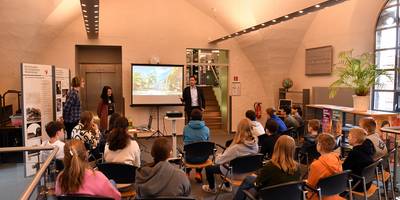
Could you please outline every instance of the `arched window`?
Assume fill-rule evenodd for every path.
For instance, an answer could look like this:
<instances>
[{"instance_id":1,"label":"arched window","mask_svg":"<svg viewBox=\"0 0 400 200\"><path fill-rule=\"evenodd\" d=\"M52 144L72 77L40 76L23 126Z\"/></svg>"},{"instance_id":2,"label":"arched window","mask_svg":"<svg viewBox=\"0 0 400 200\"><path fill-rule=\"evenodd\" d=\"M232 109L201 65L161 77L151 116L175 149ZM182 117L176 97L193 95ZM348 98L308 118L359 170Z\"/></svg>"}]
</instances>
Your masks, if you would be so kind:
<instances>
[{"instance_id":1,"label":"arched window","mask_svg":"<svg viewBox=\"0 0 400 200\"><path fill-rule=\"evenodd\" d=\"M378 79L378 83L380 83L380 87L374 87L373 92L373 102L372 107L374 110L391 111L398 111L400 106L398 105L400 93L399 74L395 69L400 68L400 64L399 60L400 56L399 23L399 0L388 0L381 12L376 27L376 33L375 50L376 64L380 70L387 70L392 79L383 76Z\"/></svg>"}]
</instances>

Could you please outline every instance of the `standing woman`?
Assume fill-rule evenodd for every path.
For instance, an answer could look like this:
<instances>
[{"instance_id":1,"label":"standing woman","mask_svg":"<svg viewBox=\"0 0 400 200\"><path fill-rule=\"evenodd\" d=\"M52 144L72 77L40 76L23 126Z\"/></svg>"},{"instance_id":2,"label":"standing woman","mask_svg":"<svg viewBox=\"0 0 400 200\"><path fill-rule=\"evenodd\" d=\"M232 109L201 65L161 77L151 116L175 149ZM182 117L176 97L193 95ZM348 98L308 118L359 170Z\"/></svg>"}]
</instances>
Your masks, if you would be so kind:
<instances>
[{"instance_id":1,"label":"standing woman","mask_svg":"<svg viewBox=\"0 0 400 200\"><path fill-rule=\"evenodd\" d=\"M83 89L85 81L79 77L74 77L71 82L72 88L68 93L67 95L65 104L63 110L63 117L65 129L67 133L67 139L71 139L71 133L73 128L79 123L81 110L79 93L81 86Z\"/></svg>"},{"instance_id":2,"label":"standing woman","mask_svg":"<svg viewBox=\"0 0 400 200\"><path fill-rule=\"evenodd\" d=\"M100 119L100 129L103 134L108 128L108 126L109 116L111 116L115 111L115 107L114 98L112 92L112 90L110 86L104 86L100 97L101 97L101 100L98 105L97 112L98 115Z\"/></svg>"}]
</instances>

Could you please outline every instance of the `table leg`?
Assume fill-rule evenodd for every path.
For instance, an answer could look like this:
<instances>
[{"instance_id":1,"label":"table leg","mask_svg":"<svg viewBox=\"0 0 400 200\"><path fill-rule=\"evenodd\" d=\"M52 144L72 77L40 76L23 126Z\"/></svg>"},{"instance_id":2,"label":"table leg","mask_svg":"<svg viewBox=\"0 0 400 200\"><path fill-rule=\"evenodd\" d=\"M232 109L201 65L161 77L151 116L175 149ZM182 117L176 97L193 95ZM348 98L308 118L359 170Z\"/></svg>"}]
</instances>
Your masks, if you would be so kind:
<instances>
[{"instance_id":1,"label":"table leg","mask_svg":"<svg viewBox=\"0 0 400 200\"><path fill-rule=\"evenodd\" d=\"M393 134L395 135L394 148L395 148L394 155L394 159L393 176L394 188L397 189L397 172L398 156L398 149L397 134Z\"/></svg>"},{"instance_id":2,"label":"table leg","mask_svg":"<svg viewBox=\"0 0 400 200\"><path fill-rule=\"evenodd\" d=\"M177 148L176 133L176 120L172 120L172 149L173 147L172 152L173 155L171 155L175 158L177 158Z\"/></svg>"}]
</instances>

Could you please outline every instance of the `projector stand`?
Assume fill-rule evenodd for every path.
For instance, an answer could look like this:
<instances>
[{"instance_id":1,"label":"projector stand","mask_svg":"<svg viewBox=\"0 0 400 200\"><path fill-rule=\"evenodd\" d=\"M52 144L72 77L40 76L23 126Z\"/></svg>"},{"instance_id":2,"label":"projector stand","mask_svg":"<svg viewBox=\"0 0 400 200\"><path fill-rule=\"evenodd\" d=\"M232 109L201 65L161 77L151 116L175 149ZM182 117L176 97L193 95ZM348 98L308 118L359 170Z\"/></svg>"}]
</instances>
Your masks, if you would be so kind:
<instances>
[{"instance_id":1,"label":"projector stand","mask_svg":"<svg viewBox=\"0 0 400 200\"><path fill-rule=\"evenodd\" d=\"M159 126L159 107L161 106L157 105L156 104L157 112L157 129L149 138L161 136L166 136L160 131Z\"/></svg>"}]
</instances>

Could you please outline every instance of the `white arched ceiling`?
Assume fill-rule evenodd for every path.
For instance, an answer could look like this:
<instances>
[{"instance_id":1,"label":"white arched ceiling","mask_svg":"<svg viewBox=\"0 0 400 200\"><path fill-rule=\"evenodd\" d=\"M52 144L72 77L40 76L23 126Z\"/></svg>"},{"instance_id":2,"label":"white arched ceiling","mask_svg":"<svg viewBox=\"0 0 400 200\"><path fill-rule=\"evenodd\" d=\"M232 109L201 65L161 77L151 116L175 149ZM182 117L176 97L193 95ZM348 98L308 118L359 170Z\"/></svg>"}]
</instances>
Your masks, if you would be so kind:
<instances>
[{"instance_id":1,"label":"white arched ceiling","mask_svg":"<svg viewBox=\"0 0 400 200\"><path fill-rule=\"evenodd\" d=\"M19 67L21 62L36 62L37 56L71 21L77 17L82 17L78 14L80 13L79 0L0 0L0 64L0 77L2 84L0 84L0 95L6 91L12 89L20 90L20 71ZM16 98L13 94L7 97L7 103L14 102L14 110L16 107Z\"/></svg>"},{"instance_id":2,"label":"white arched ceiling","mask_svg":"<svg viewBox=\"0 0 400 200\"><path fill-rule=\"evenodd\" d=\"M0 58L1 67L18 67L20 62L35 62L35 57L69 24L74 20L82 17L78 0L0 0L0 25L2 29L0 33ZM315 14L310 14L280 24L232 39L236 40L244 53L256 68L262 79L267 92L273 92L275 97L277 94L277 88L283 78L287 77L289 68L292 64L294 55L299 47L304 35L314 18ZM315 4L324 1L322 0L219 0L185 0L192 5L219 23L229 34L237 31L292 12ZM12 75L12 85L19 85L19 70L13 70ZM0 77L10 77L10 73L0 72ZM103 0L117 5L119 1ZM120 12L129 12L129 8L126 8ZM215 35L211 40L219 37L222 35ZM84 24L82 19L82 31L84 31ZM0 87L0 93L6 89ZM195 25L197 22L187 22ZM20 89L18 88L5 88L9 89Z\"/></svg>"},{"instance_id":3,"label":"white arched ceiling","mask_svg":"<svg viewBox=\"0 0 400 200\"><path fill-rule=\"evenodd\" d=\"M1 67L9 67L13 68L18 67L20 62L35 62L35 56L52 41L63 28L74 19L79 16L80 11L79 0L2 0L0 3L0 26L2 29L0 32L0 57L2 58L0 61ZM15 78L19 78L19 71L13 71L12 75ZM2 71L0 75L9 77L11 75ZM14 82L19 80L15 79Z\"/></svg>"},{"instance_id":4,"label":"white arched ceiling","mask_svg":"<svg viewBox=\"0 0 400 200\"><path fill-rule=\"evenodd\" d=\"M312 22L316 14L312 13L263 29L231 39L237 41L245 54L255 67L263 81L266 92L273 95L277 100L278 90L283 79L289 77L289 69L292 65L293 59L308 28ZM213 18L231 34L238 31L293 12L314 5L324 0L254 0L250 1L244 0L221 0L217 1L211 0L186 0ZM216 36L211 39L216 39L222 36Z\"/></svg>"}]
</instances>

